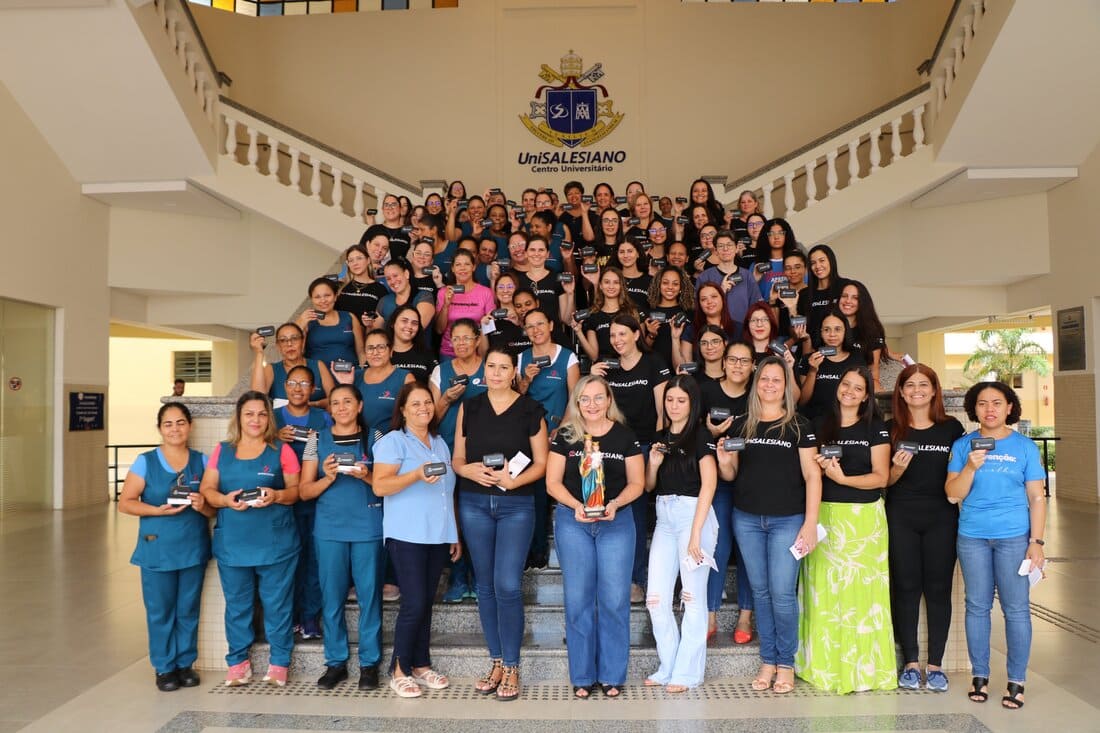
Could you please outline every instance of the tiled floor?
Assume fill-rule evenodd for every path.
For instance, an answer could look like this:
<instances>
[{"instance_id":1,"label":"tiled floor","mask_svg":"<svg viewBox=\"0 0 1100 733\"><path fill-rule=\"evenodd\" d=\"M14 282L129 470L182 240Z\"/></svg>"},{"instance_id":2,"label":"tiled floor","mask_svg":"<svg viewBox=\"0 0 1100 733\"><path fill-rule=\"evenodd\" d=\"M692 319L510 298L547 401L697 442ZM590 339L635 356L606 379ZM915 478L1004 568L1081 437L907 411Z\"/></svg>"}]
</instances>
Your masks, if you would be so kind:
<instances>
[{"instance_id":1,"label":"tiled floor","mask_svg":"<svg viewBox=\"0 0 1100 733\"><path fill-rule=\"evenodd\" d=\"M316 694L307 680L287 691L257 689L226 692L211 673L200 688L167 694L156 692L145 655L145 633L137 570L128 564L137 524L106 507L60 513L0 515L0 731L42 731L266 731L305 730L384 731L579 731L836 731L1100 731L1100 656L1100 514L1096 507L1054 501L1047 535L1052 559L1047 579L1034 590L1035 632L1025 710L1006 712L997 704L1003 680L1003 634L997 630L1000 614L995 610L993 699L983 707L966 701L964 677L956 675L948 694L914 693L823 695L803 686L786 699L751 692L742 680L716 680L680 699L635 686L622 700L571 701L566 684L531 685L526 699L510 706L468 694L469 680L456 680L454 689L415 701L397 700L385 693Z\"/></svg>"}]
</instances>

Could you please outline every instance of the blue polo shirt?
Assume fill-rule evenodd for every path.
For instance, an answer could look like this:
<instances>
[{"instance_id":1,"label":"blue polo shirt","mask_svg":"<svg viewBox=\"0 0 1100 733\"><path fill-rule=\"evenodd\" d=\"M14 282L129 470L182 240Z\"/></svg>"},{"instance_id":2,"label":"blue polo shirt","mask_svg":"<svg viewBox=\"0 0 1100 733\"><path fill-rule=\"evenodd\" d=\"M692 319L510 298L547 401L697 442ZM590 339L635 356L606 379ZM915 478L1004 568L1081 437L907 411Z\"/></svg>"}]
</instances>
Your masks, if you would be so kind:
<instances>
[{"instance_id":1,"label":"blue polo shirt","mask_svg":"<svg viewBox=\"0 0 1100 733\"><path fill-rule=\"evenodd\" d=\"M451 452L441 436L431 436L429 448L418 438L404 429L389 432L374 444L374 465L396 465L398 475L421 468L425 463L445 462L449 471L434 484L419 480L397 493L384 497L383 537L421 544L440 544L458 542L458 536L454 510L454 493L456 478L451 465Z\"/></svg>"}]
</instances>

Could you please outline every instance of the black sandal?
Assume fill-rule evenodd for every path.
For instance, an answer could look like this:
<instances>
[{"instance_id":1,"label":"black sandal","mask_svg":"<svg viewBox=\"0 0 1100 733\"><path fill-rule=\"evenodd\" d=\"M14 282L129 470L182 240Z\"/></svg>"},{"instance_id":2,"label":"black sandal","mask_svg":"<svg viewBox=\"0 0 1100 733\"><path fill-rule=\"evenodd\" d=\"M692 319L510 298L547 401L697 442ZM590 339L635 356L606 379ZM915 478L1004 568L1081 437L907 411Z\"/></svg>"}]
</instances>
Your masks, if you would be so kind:
<instances>
[{"instance_id":1,"label":"black sandal","mask_svg":"<svg viewBox=\"0 0 1100 733\"><path fill-rule=\"evenodd\" d=\"M1024 685L1011 682L1009 682L1006 689L1008 694L1002 697L1002 707L1011 710L1017 710L1024 707L1024 701L1017 696L1024 694Z\"/></svg>"},{"instance_id":2,"label":"black sandal","mask_svg":"<svg viewBox=\"0 0 1100 733\"><path fill-rule=\"evenodd\" d=\"M603 684L601 687L604 697L615 698L619 697L622 693L621 685L608 684Z\"/></svg>"},{"instance_id":3,"label":"black sandal","mask_svg":"<svg viewBox=\"0 0 1100 733\"><path fill-rule=\"evenodd\" d=\"M981 688L988 686L988 678L980 677L973 677L972 680L971 690L968 692L968 696L971 701L977 703L985 703L988 698L988 691L983 691Z\"/></svg>"},{"instance_id":4,"label":"black sandal","mask_svg":"<svg viewBox=\"0 0 1100 733\"><path fill-rule=\"evenodd\" d=\"M580 700L587 700L591 697L593 688L595 687L595 684L587 686L573 686L573 690L574 698ZM579 694L582 690L585 694Z\"/></svg>"}]
</instances>

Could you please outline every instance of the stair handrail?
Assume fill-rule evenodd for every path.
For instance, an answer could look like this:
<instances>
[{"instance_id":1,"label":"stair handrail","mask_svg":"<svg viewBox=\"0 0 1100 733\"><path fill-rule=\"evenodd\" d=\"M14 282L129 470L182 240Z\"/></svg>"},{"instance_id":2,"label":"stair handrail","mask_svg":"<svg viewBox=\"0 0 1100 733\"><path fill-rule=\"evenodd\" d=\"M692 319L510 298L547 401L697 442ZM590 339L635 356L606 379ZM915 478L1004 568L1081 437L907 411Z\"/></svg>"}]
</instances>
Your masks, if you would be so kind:
<instances>
[{"instance_id":1,"label":"stair handrail","mask_svg":"<svg viewBox=\"0 0 1100 733\"><path fill-rule=\"evenodd\" d=\"M784 188L785 217L795 211L796 197L793 184L796 178L804 178L805 209L819 202L814 172L823 159L826 166L824 199L841 190L837 161L840 155L848 153L846 188L903 157L902 123L912 119L912 147L909 154L925 146L925 126L922 118L930 98L930 86L925 84L846 124L791 153L733 182L724 184L718 198L723 204L736 206L737 197L742 190L755 191L761 197L763 213L770 218L776 215L771 193L781 184ZM861 146L869 143L869 168L864 172L858 153ZM884 159L881 148L884 131L889 143L890 156Z\"/></svg>"},{"instance_id":2,"label":"stair handrail","mask_svg":"<svg viewBox=\"0 0 1100 733\"><path fill-rule=\"evenodd\" d=\"M153 0L159 22L168 39L171 49L180 63L193 91L196 95L208 121L213 125L217 122L216 108L221 89L232 84L232 79L218 68L196 23L186 0Z\"/></svg>"},{"instance_id":3,"label":"stair handrail","mask_svg":"<svg viewBox=\"0 0 1100 733\"><path fill-rule=\"evenodd\" d=\"M281 184L296 188L303 194L345 214L361 220L366 206L365 193L379 203L386 194L403 195L418 204L432 189L406 182L242 104L223 96L219 100L219 115L224 123L223 155ZM328 200L322 201L322 176L330 176L334 182ZM281 154L288 155L290 162L285 181L279 174L279 158ZM344 185L352 188L350 211L344 211ZM310 165L310 176L303 186L299 163ZM237 147L242 144L248 147L243 161L237 158ZM263 144L268 148L261 162L260 148ZM238 139L238 127L247 138L246 142Z\"/></svg>"},{"instance_id":4,"label":"stair handrail","mask_svg":"<svg viewBox=\"0 0 1100 733\"><path fill-rule=\"evenodd\" d=\"M953 84L960 72L963 62L970 51L974 37L977 33L994 0L955 0L932 56L917 69L928 74L933 92L930 110L929 129L939 116L945 101L950 94Z\"/></svg>"}]
</instances>

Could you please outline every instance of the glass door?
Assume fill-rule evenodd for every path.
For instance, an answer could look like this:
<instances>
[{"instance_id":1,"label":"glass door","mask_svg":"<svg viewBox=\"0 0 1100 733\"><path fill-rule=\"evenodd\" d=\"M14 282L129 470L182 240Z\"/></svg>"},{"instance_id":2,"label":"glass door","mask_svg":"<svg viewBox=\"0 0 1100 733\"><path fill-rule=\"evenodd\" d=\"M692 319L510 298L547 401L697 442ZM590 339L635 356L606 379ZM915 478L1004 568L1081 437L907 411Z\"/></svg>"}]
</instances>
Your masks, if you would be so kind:
<instances>
[{"instance_id":1,"label":"glass door","mask_svg":"<svg viewBox=\"0 0 1100 733\"><path fill-rule=\"evenodd\" d=\"M0 298L0 512L22 509L43 509L52 507L52 433L54 341L55 311L46 307Z\"/></svg>"}]
</instances>

